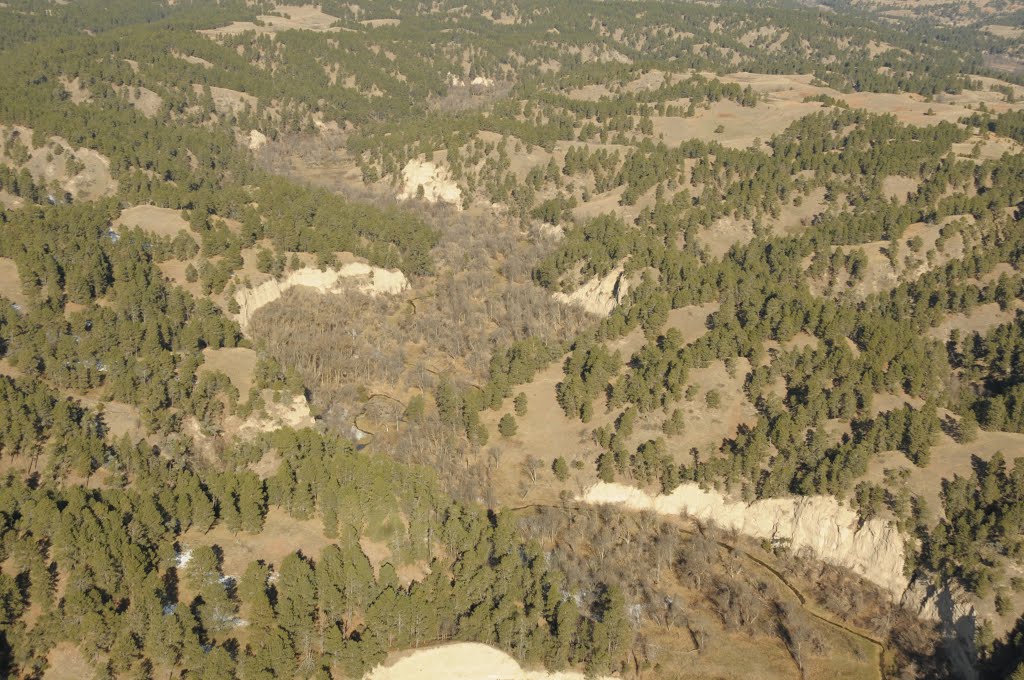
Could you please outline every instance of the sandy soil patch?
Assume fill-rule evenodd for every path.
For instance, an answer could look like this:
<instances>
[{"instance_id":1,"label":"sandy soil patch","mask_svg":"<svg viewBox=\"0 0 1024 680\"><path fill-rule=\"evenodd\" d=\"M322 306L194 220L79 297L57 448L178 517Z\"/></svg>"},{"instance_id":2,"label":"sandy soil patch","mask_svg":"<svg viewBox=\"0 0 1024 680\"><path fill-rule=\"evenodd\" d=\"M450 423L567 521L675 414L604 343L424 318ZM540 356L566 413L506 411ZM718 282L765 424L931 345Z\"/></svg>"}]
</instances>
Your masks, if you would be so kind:
<instances>
[{"instance_id":1,"label":"sandy soil patch","mask_svg":"<svg viewBox=\"0 0 1024 680\"><path fill-rule=\"evenodd\" d=\"M304 394L295 394L279 393L276 401L274 389L263 389L260 394L265 406L262 411L251 414L246 420L242 421L236 416L230 416L225 419L225 430L236 432L241 438L252 437L265 432L270 432L286 426L295 429L312 428L315 424L315 420L310 410L308 402ZM248 394L242 394L242 399L246 398Z\"/></svg>"},{"instance_id":2,"label":"sandy soil patch","mask_svg":"<svg viewBox=\"0 0 1024 680\"><path fill-rule=\"evenodd\" d=\"M22 288L22 284L16 264L12 259L0 257L0 297L6 298L12 302L19 305L24 305L27 301Z\"/></svg>"},{"instance_id":3,"label":"sandy soil patch","mask_svg":"<svg viewBox=\"0 0 1024 680\"><path fill-rule=\"evenodd\" d=\"M74 154L85 166L85 170L70 178L64 184L64 188L80 200L91 200L114 195L117 191L117 182L112 177L109 169L111 161L92 149L77 149Z\"/></svg>"},{"instance_id":4,"label":"sandy soil patch","mask_svg":"<svg viewBox=\"0 0 1024 680\"><path fill-rule=\"evenodd\" d=\"M128 435L132 440L142 439L145 433L139 410L138 408L126 403L114 401L105 401L103 405L103 420L107 428L107 432L110 438L115 439ZM82 404L96 410L99 406L99 402L84 398L80 400Z\"/></svg>"},{"instance_id":5,"label":"sandy soil patch","mask_svg":"<svg viewBox=\"0 0 1024 680\"><path fill-rule=\"evenodd\" d=\"M621 89L621 93L630 94L645 91L657 90L665 81L665 72L658 70L652 70L625 84ZM618 93L613 93L606 84L591 84L572 90L567 94L570 98L588 101L596 101L604 97L614 98ZM683 79L682 75L674 74L669 78L672 83Z\"/></svg>"},{"instance_id":6,"label":"sandy soil patch","mask_svg":"<svg viewBox=\"0 0 1024 680\"><path fill-rule=\"evenodd\" d=\"M0 190L0 207L14 210L23 207L25 202L22 198L9 193L9 192Z\"/></svg>"},{"instance_id":7,"label":"sandy soil patch","mask_svg":"<svg viewBox=\"0 0 1024 680\"><path fill-rule=\"evenodd\" d=\"M235 347L237 348L203 349L204 363L199 367L199 371L219 371L228 376L234 386L239 392L243 400L247 398L249 392L254 383L254 373L258 358L257 352L247 348Z\"/></svg>"},{"instance_id":8,"label":"sandy soil patch","mask_svg":"<svg viewBox=\"0 0 1024 680\"><path fill-rule=\"evenodd\" d=\"M157 265L166 280L184 289L197 298L205 297L201 284L198 280L194 282L188 282L186 272L190 261L168 260Z\"/></svg>"},{"instance_id":9,"label":"sandy soil patch","mask_svg":"<svg viewBox=\"0 0 1024 680\"><path fill-rule=\"evenodd\" d=\"M692 461L691 451L694 447L700 450L717 449L723 440L735 435L739 426L744 423L752 426L757 420L757 412L743 391L746 375L751 368L747 359L741 358L735 361L735 369L731 376L722 361L714 361L704 368L691 370L687 383L699 387L698 392L692 401L683 400L673 405L682 410L685 416L686 429L682 434L668 439L668 450L679 463ZM635 447L645 440L661 435L660 430L644 431L637 428ZM707 405L707 394L713 390L720 396L720 405L714 408Z\"/></svg>"},{"instance_id":10,"label":"sandy soil patch","mask_svg":"<svg viewBox=\"0 0 1024 680\"><path fill-rule=\"evenodd\" d=\"M43 675L43 680L81 680L82 678L93 677L95 670L88 662L77 646L67 642L59 642L47 655L47 668Z\"/></svg>"},{"instance_id":11,"label":"sandy soil patch","mask_svg":"<svg viewBox=\"0 0 1024 680\"><path fill-rule=\"evenodd\" d=\"M495 648L478 643L454 643L394 655L390 662L373 670L364 680L435 680L442 678L449 680L583 680L585 676L581 673L569 672L550 673L545 671L526 671L510 656Z\"/></svg>"},{"instance_id":12,"label":"sandy soil patch","mask_svg":"<svg viewBox=\"0 0 1024 680\"><path fill-rule=\"evenodd\" d=\"M570 468L570 479L567 488L577 493L596 480L594 461L601 449L593 442L591 433L594 428L611 422L615 414L606 413L601 399L595 400L594 417L588 425L566 417L556 398L555 386L565 378L561 359L536 374L532 382L514 389L514 393L523 392L527 396L528 410L525 416L518 416L518 434L512 439L501 439L497 432L497 423L502 414L512 412L512 399L506 399L500 411L484 411L480 418L492 433L490 447L496 460L492 476L494 489L500 501L509 505L519 505L525 502L535 502L539 499L557 499L559 491L564 488L554 477L551 471L552 460L563 455L569 463L580 461L582 469ZM541 461L543 466L535 482L529 481L523 473L523 464L532 456Z\"/></svg>"},{"instance_id":13,"label":"sandy soil patch","mask_svg":"<svg viewBox=\"0 0 1024 680\"><path fill-rule=\"evenodd\" d=\"M497 432L497 423L502 415L513 411L511 398L505 400L499 410L481 412L481 419L493 435L487 447L495 462L491 480L500 502L514 506L527 502L554 501L564 489L578 494L596 481L595 463L601 448L593 441L593 430L611 424L621 411L606 411L603 395L596 398L593 404L594 416L588 424L566 416L557 401L555 387L564 379L563 358L537 373L532 382L513 389L513 393L524 392L529 407L525 416L517 416L518 432L512 439L501 438ZM693 402L682 401L674 406L692 412L686 433L669 440L669 450L684 456L694 446L701 446L734 434L738 422L753 422L754 411L741 389L749 366L744 359L737 362L734 378L729 378L721 361L692 372L689 382L705 386ZM707 332L706 317L718 309L718 303L677 308L669 313L668 326L679 329L685 343L693 342ZM633 436L626 445L633 448L646 439L663 436L659 428L665 416L660 411L638 419ZM620 352L624 367L646 341L638 328L619 340L608 343L609 350ZM552 461L562 455L570 464L577 460L582 466L578 469L570 466L570 478L565 484L557 481L551 470ZM706 389L718 389L722 397L721 406L711 414L703 401ZM535 481L524 474L524 463L531 457L541 460L541 467Z\"/></svg>"},{"instance_id":14,"label":"sandy soil patch","mask_svg":"<svg viewBox=\"0 0 1024 680\"><path fill-rule=\"evenodd\" d=\"M68 93L72 102L76 104L86 103L92 100L92 94L87 88L83 86L79 77L72 79L61 76L60 83Z\"/></svg>"},{"instance_id":15,"label":"sandy soil patch","mask_svg":"<svg viewBox=\"0 0 1024 680\"><path fill-rule=\"evenodd\" d=\"M188 229L188 223L183 219L179 210L158 207L150 205L138 205L123 210L118 218L111 224L115 230L137 227L147 232L160 236L175 237L180 231Z\"/></svg>"},{"instance_id":16,"label":"sandy soil patch","mask_svg":"<svg viewBox=\"0 0 1024 680\"><path fill-rule=\"evenodd\" d=\"M609 213L620 215L627 223L633 221L639 213L640 207L640 202L632 206L621 206L620 202L627 186L623 185L601 194L592 197L590 201L582 203L572 210L574 218L585 221Z\"/></svg>"},{"instance_id":17,"label":"sandy soil patch","mask_svg":"<svg viewBox=\"0 0 1024 680\"><path fill-rule=\"evenodd\" d=\"M503 25L512 25L517 23L518 13L506 13L496 17L493 10L485 10L480 15L496 24Z\"/></svg>"},{"instance_id":18,"label":"sandy soil patch","mask_svg":"<svg viewBox=\"0 0 1024 680\"><path fill-rule=\"evenodd\" d=\"M681 332L684 344L690 344L708 332L707 321L708 316L718 310L720 305L717 301L700 305L692 305L671 310L668 316L667 328L674 328Z\"/></svg>"}]
</instances>

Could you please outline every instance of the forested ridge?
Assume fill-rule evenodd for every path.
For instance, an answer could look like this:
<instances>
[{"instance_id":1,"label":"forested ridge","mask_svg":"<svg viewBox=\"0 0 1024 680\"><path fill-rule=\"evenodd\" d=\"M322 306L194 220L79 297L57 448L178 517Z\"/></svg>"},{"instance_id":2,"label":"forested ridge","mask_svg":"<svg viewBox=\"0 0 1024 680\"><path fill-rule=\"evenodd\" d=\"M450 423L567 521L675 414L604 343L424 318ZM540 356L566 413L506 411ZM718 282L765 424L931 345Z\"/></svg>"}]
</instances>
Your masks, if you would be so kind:
<instances>
[{"instance_id":1,"label":"forested ridge","mask_svg":"<svg viewBox=\"0 0 1024 680\"><path fill-rule=\"evenodd\" d=\"M1016 9L926 7L907 13L860 3L703 3L370 2L291 6L265 2L4 2L0 16L0 675L57 679L84 667L96 678L359 678L403 650L465 640L494 645L524 667L636 678L729 672L767 677L1016 677L1022 673L1020 615L1024 602L1024 128ZM680 519L579 504L586 489L602 481L668 495L687 484L745 501L828 496L857 511L859 526L898 528L909 585L952 594L973 631L921 615L937 598L899 606L891 593L776 540L754 541ZM370 272L357 282L259 297L294 274L306 282L355 264Z\"/></svg>"}]
</instances>

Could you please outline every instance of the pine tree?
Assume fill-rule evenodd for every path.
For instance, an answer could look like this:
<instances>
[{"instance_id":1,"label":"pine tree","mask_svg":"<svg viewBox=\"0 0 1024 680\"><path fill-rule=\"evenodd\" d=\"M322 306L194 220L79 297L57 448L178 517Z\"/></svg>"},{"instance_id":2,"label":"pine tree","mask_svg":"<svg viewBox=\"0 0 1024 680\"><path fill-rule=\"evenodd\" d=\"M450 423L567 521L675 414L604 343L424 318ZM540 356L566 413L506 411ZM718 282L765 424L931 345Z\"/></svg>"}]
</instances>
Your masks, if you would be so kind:
<instances>
[{"instance_id":1,"label":"pine tree","mask_svg":"<svg viewBox=\"0 0 1024 680\"><path fill-rule=\"evenodd\" d=\"M498 429L502 437L507 438L513 437L516 433L518 428L515 418L512 414L506 414L500 419Z\"/></svg>"}]
</instances>

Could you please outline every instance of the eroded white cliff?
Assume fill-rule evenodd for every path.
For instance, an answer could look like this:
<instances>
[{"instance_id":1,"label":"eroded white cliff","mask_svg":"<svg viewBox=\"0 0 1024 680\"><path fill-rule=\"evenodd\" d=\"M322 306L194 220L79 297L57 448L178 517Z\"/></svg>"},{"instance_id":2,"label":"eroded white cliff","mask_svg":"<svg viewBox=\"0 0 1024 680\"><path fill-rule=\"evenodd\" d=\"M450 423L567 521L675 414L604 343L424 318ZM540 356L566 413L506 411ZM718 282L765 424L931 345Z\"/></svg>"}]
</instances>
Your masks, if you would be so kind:
<instances>
[{"instance_id":1,"label":"eroded white cliff","mask_svg":"<svg viewBox=\"0 0 1024 680\"><path fill-rule=\"evenodd\" d=\"M265 432L270 432L285 427L300 429L314 426L315 421L310 410L309 404L304 394L290 395L286 394L278 401L273 400L273 390L263 390L262 396L265 405L261 412L251 414L238 428L238 434L243 437L255 436Z\"/></svg>"},{"instance_id":2,"label":"eroded white cliff","mask_svg":"<svg viewBox=\"0 0 1024 680\"><path fill-rule=\"evenodd\" d=\"M888 522L873 519L860 524L856 513L829 496L820 496L765 499L749 503L730 499L714 490L706 491L694 483L681 484L672 494L652 496L639 489L622 484L601 482L591 487L578 499L591 504L618 504L636 510L652 510L660 514L689 516L702 521L712 521L720 527L756 538L786 541L794 553L806 549L824 562L849 569L893 594L894 599L899 599L907 588L908 581L904 574L904 541L898 530Z\"/></svg>"},{"instance_id":3,"label":"eroded white cliff","mask_svg":"<svg viewBox=\"0 0 1024 680\"><path fill-rule=\"evenodd\" d=\"M595 315L606 316L617 306L628 292L629 288L629 281L624 275L624 268L619 266L604 277L595 277L571 293L567 294L558 292L553 295L554 299L565 304L577 306Z\"/></svg>"},{"instance_id":4,"label":"eroded white cliff","mask_svg":"<svg viewBox=\"0 0 1024 680\"><path fill-rule=\"evenodd\" d=\"M450 179L447 170L438 166L433 162L416 159L411 159L402 170L402 189L397 197L401 200L405 200L419 197L419 188L423 189L422 199L432 203L441 202L452 204L461 210L462 204L462 193L458 185Z\"/></svg>"},{"instance_id":5,"label":"eroded white cliff","mask_svg":"<svg viewBox=\"0 0 1024 680\"><path fill-rule=\"evenodd\" d=\"M280 298L285 291L296 286L305 286L326 294L343 292L350 285L361 292L371 295L400 293L408 287L408 282L403 273L396 270L388 270L358 262L348 263L337 269L322 270L313 268L305 268L294 271L281 280L270 279L251 288L238 290L234 295L240 310L236 317L243 331L246 331L253 314L262 307Z\"/></svg>"},{"instance_id":6,"label":"eroded white cliff","mask_svg":"<svg viewBox=\"0 0 1024 680\"><path fill-rule=\"evenodd\" d=\"M255 151L260 149L268 143L268 139L265 134L257 130L253 129L249 132L248 149Z\"/></svg>"}]
</instances>

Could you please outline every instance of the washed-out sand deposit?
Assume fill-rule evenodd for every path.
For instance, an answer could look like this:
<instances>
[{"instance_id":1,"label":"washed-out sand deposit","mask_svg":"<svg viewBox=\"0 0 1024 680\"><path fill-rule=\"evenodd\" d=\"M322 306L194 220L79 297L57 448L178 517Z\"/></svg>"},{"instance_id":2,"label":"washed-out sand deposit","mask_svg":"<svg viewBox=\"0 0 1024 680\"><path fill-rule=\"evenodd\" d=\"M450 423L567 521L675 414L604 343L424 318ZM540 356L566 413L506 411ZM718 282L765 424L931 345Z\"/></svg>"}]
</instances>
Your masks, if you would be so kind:
<instances>
[{"instance_id":1,"label":"washed-out sand deposit","mask_svg":"<svg viewBox=\"0 0 1024 680\"><path fill-rule=\"evenodd\" d=\"M413 651L392 664L378 667L366 676L365 680L584 680L585 675L577 672L528 671L521 668L515 660L507 654L490 646L478 643L455 643Z\"/></svg>"}]
</instances>

